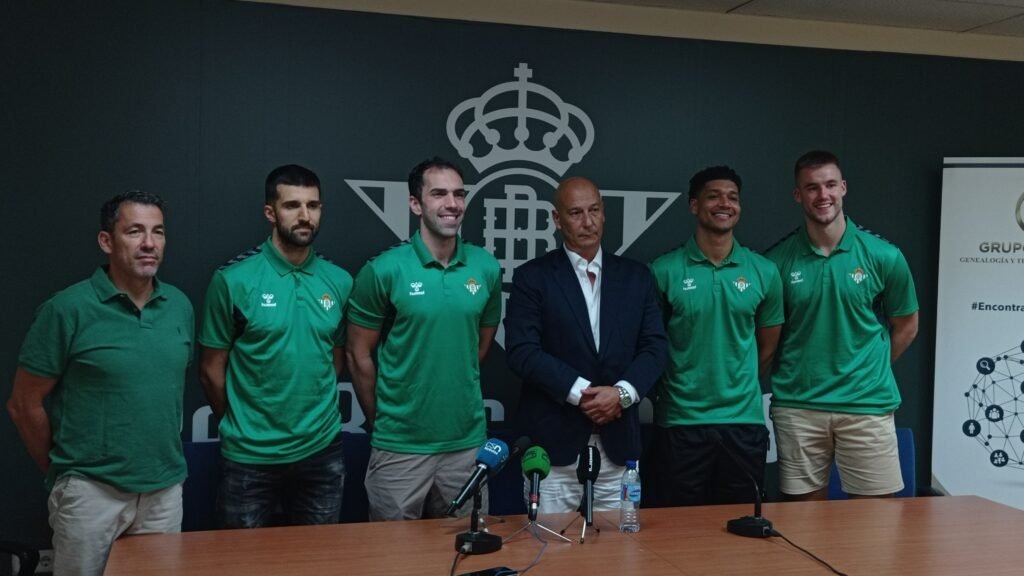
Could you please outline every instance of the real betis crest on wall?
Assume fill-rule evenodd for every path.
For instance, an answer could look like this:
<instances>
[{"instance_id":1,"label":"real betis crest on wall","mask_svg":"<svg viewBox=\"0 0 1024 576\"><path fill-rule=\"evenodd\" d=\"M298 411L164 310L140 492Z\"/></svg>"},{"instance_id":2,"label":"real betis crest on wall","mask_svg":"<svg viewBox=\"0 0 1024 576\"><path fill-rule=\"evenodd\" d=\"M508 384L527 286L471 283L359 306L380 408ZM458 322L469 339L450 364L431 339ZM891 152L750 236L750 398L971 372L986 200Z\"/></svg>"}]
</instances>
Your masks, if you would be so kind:
<instances>
[{"instance_id":1,"label":"real betis crest on wall","mask_svg":"<svg viewBox=\"0 0 1024 576\"><path fill-rule=\"evenodd\" d=\"M502 265L505 300L515 267L557 247L555 225L550 216L554 192L560 179L591 150L596 134L594 124L586 112L564 100L550 88L530 81L534 73L526 63L520 63L513 71L514 80L487 88L482 94L457 103L449 114L446 125L447 137L455 152L472 166L478 177L476 183L466 182L467 198L462 234L465 239L491 251ZM601 189L606 206L606 234L603 248L621 256L671 205L681 193ZM347 183L363 201L401 241L410 237L407 182L403 181L380 181L347 179ZM497 342L503 346L503 328L499 327Z\"/></svg>"}]
</instances>

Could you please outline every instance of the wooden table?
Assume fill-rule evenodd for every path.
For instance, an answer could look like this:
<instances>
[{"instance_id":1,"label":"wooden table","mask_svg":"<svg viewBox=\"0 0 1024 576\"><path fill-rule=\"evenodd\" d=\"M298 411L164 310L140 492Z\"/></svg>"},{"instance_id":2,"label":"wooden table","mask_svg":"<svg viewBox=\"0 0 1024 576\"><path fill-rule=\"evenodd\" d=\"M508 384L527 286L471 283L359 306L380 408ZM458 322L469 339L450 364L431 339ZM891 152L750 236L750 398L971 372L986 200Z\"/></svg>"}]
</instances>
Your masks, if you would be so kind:
<instances>
[{"instance_id":1,"label":"wooden table","mask_svg":"<svg viewBox=\"0 0 1024 576\"><path fill-rule=\"evenodd\" d=\"M780 532L848 574L949 575L980 574L987 576L1024 573L1019 554L1024 512L977 497L947 497L764 504L764 514ZM395 522L200 532L123 537L114 544L105 575L110 576L182 575L203 576L299 574L305 576L329 574L376 575L409 574L447 575L455 554L454 537L468 528L468 519ZM578 544L579 521L565 534L576 537L572 545L550 539L539 564L528 574L575 575L828 574L828 570L779 538L753 539L731 535L724 530L726 520L751 513L750 505L641 510L642 532L622 535L615 527L617 514L599 512L594 519L600 535L588 528L586 544ZM502 565L517 569L528 566L542 545L523 532L496 553L464 557L459 563L456 574ZM526 523L525 517L515 516L491 525L491 532L505 537ZM541 516L541 523L560 531L575 515Z\"/></svg>"}]
</instances>

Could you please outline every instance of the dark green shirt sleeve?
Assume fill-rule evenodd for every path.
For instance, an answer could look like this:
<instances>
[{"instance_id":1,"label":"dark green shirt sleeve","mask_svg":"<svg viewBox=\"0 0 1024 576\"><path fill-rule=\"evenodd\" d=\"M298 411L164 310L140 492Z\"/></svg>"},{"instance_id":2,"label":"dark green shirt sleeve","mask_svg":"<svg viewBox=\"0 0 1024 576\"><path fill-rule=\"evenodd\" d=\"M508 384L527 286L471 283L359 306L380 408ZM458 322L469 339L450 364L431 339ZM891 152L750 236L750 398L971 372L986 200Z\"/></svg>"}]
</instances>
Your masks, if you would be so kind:
<instances>
[{"instance_id":1,"label":"dark green shirt sleeve","mask_svg":"<svg viewBox=\"0 0 1024 576\"><path fill-rule=\"evenodd\" d=\"M31 326L23 343L18 360L18 365L32 374L46 378L58 378L64 373L67 364L71 341L74 335L73 322L62 313L54 299L50 299L38 308Z\"/></svg>"},{"instance_id":2,"label":"dark green shirt sleeve","mask_svg":"<svg viewBox=\"0 0 1024 576\"><path fill-rule=\"evenodd\" d=\"M230 290L226 280L221 272L217 270L214 274L208 287L203 307L203 313L199 339L200 344L209 348L224 349L230 349L235 337L233 310L234 310Z\"/></svg>"}]
</instances>

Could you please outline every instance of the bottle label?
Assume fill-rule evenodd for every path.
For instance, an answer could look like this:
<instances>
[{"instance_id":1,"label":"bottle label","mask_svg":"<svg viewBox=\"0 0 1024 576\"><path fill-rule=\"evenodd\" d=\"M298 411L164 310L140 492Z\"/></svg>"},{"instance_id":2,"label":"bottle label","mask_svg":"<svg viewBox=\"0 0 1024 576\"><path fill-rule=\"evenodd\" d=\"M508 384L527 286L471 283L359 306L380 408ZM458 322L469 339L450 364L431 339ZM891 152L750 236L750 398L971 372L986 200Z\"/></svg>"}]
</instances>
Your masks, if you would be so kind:
<instances>
[{"instance_id":1,"label":"bottle label","mask_svg":"<svg viewBox=\"0 0 1024 576\"><path fill-rule=\"evenodd\" d=\"M621 487L621 501L629 501L637 503L641 502L641 485L637 483L638 484L623 484Z\"/></svg>"}]
</instances>

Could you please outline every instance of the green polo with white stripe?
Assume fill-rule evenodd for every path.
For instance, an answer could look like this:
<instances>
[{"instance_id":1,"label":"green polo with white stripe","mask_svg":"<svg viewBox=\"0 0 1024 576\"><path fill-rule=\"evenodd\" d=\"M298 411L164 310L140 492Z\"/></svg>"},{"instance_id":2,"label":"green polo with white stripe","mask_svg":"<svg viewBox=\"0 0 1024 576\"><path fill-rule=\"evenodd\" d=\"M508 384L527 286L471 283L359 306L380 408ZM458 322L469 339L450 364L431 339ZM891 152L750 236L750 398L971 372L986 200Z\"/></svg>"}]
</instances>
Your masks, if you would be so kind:
<instances>
[{"instance_id":1,"label":"green polo with white stripe","mask_svg":"<svg viewBox=\"0 0 1024 576\"><path fill-rule=\"evenodd\" d=\"M280 254L269 239L259 247L232 260L215 273L207 290L199 342L205 347L230 350L226 378L228 409L219 427L222 454L230 460L247 464L275 464L299 461L326 447L340 431L341 419L338 404L337 379L333 364L333 349L344 345L343 315L353 282L348 272L311 252L304 262L295 266Z\"/></svg>"},{"instance_id":2,"label":"green polo with white stripe","mask_svg":"<svg viewBox=\"0 0 1024 576\"><path fill-rule=\"evenodd\" d=\"M469 449L480 445L485 439L486 427L478 361L480 328L498 326L501 312L501 271L499 263L490 253L459 238L454 255L446 268L434 259L417 232L410 240L386 251L367 263L357 276L350 304L349 322L364 328L381 331L387 323L392 323L381 341L378 354L378 376L376 386L377 410L372 443L375 448L402 453L433 454Z\"/></svg>"},{"instance_id":3,"label":"green polo with white stripe","mask_svg":"<svg viewBox=\"0 0 1024 576\"><path fill-rule=\"evenodd\" d=\"M669 342L669 363L658 386L654 421L660 426L716 424L764 424L762 396L758 380L758 352L756 334L758 328L776 326L783 323L782 287L777 268L768 260L734 241L730 254L717 266L706 257L692 237L687 243L659 257L651 265L664 314Z\"/></svg>"},{"instance_id":4,"label":"green polo with white stripe","mask_svg":"<svg viewBox=\"0 0 1024 576\"><path fill-rule=\"evenodd\" d=\"M846 232L836 248L827 257L813 246L803 226L768 251L766 256L778 265L783 281L786 321L780 343L778 368L772 378L773 404L788 407L861 414L883 414L898 408L901 399L891 367L889 330L881 318L907 316L919 310L914 283L907 261L896 246L858 227L847 217Z\"/></svg>"}]
</instances>

